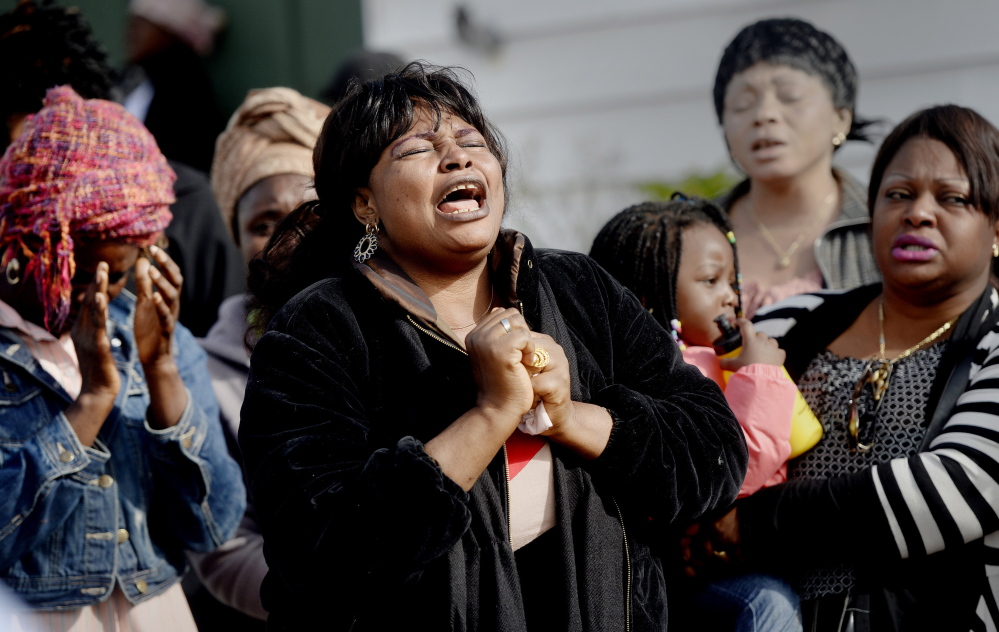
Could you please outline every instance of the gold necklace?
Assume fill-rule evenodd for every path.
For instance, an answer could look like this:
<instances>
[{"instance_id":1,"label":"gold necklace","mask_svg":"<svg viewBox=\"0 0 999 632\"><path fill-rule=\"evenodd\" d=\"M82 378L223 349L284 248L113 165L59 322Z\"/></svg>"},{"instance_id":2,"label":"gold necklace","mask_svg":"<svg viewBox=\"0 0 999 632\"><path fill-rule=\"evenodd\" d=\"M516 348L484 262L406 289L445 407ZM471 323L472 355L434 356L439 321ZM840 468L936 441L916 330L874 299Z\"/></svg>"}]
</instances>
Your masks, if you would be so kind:
<instances>
[{"instance_id":1,"label":"gold necklace","mask_svg":"<svg viewBox=\"0 0 999 632\"><path fill-rule=\"evenodd\" d=\"M956 317L945 323L940 327L921 341L915 345L889 361L886 357L886 348L884 332L884 303L883 296L879 303L878 309L879 321L879 360L884 363L893 364L907 357L924 346L934 341L950 329L958 318Z\"/></svg>"},{"instance_id":2,"label":"gold necklace","mask_svg":"<svg viewBox=\"0 0 999 632\"><path fill-rule=\"evenodd\" d=\"M879 329L879 355L869 361L857 384L849 401L849 412L848 431L852 441L854 451L863 453L869 451L873 446L873 439L865 444L860 439L860 418L857 411L856 403L866 385L871 384L874 403L873 409L864 415L876 422L876 415L888 386L895 364L938 339L954 325L958 317L954 317L915 345L907 349L891 360L887 360L884 330L884 301L882 296L878 307Z\"/></svg>"},{"instance_id":3,"label":"gold necklace","mask_svg":"<svg viewBox=\"0 0 999 632\"><path fill-rule=\"evenodd\" d=\"M816 215L812 222L799 234L787 249L782 249L773 235L756 213L750 201L746 206L751 217L765 240L778 259L778 269L787 268L791 262L791 258L804 241L807 236L813 232L815 227L825 216L829 206L835 201L835 194L830 194L826 199L824 212Z\"/></svg>"},{"instance_id":4,"label":"gold necklace","mask_svg":"<svg viewBox=\"0 0 999 632\"><path fill-rule=\"evenodd\" d=\"M492 308L495 298L495 292L491 292L491 298L490 303L486 310L477 318L470 323L466 325L455 327L453 326L451 327L452 331L456 331L468 328L473 326L479 322Z\"/></svg>"}]
</instances>

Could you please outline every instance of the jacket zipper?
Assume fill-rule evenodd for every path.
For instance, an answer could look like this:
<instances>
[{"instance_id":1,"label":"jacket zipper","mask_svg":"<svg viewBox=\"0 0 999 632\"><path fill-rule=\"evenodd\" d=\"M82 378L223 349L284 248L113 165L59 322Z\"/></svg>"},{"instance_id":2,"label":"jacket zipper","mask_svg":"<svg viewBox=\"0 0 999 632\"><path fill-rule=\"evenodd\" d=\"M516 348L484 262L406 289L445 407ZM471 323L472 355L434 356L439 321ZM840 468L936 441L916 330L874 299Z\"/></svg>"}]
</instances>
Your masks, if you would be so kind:
<instances>
[{"instance_id":1,"label":"jacket zipper","mask_svg":"<svg viewBox=\"0 0 999 632\"><path fill-rule=\"evenodd\" d=\"M506 481L505 492L508 535L508 540L512 550L513 549L512 534L511 503L510 505L510 482L508 453L505 441L502 447L504 458L504 473Z\"/></svg>"},{"instance_id":2,"label":"jacket zipper","mask_svg":"<svg viewBox=\"0 0 999 632\"><path fill-rule=\"evenodd\" d=\"M626 632L630 632L631 608L631 594L632 572L629 545L622 512L616 500L612 498L616 508L620 521L624 544L626 560L627 575L626 584L626 599L625 603L626 615Z\"/></svg>"},{"instance_id":3,"label":"jacket zipper","mask_svg":"<svg viewBox=\"0 0 999 632\"><path fill-rule=\"evenodd\" d=\"M447 340L430 330L418 324L411 316L407 314L407 320L420 331L432 338L451 348L456 350L467 356L468 352L453 343Z\"/></svg>"}]
</instances>

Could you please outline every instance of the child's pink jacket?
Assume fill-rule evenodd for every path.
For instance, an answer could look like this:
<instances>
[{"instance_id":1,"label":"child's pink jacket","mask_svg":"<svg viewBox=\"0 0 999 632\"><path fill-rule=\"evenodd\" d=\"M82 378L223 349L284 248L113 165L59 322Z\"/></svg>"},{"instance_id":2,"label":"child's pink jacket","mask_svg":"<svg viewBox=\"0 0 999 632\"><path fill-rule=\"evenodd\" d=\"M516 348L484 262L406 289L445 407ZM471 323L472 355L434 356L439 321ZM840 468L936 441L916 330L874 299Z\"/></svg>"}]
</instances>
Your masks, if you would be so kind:
<instances>
[{"instance_id":1,"label":"child's pink jacket","mask_svg":"<svg viewBox=\"0 0 999 632\"><path fill-rule=\"evenodd\" d=\"M786 480L786 462L790 454L789 438L797 386L784 375L782 367L762 364L751 364L740 369L731 375L726 386L723 380L720 362L714 350L709 347L688 347L682 353L686 362L695 366L707 377L716 382L723 390L729 404L744 432L749 452L749 465L747 475L739 493L738 498L748 496L763 487L774 485Z\"/></svg>"}]
</instances>

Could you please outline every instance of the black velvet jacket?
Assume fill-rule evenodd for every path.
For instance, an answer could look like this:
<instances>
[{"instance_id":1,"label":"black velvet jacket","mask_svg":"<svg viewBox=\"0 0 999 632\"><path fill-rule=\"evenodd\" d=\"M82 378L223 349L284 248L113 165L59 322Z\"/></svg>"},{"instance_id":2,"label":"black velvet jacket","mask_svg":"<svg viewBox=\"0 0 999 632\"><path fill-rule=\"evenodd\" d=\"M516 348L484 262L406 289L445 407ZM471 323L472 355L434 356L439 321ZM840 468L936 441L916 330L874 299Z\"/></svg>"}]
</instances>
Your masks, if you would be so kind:
<instances>
[{"instance_id":1,"label":"black velvet jacket","mask_svg":"<svg viewBox=\"0 0 999 632\"><path fill-rule=\"evenodd\" d=\"M239 433L247 475L262 527L270 571L262 590L272 630L525 630L523 604L508 532L505 451L499 453L468 494L441 472L422 446L475 404L477 392L467 356L449 339L428 298L390 260L375 258L339 276L324 280L303 291L281 310L255 349ZM520 306L530 327L554 336L575 362L574 399L607 407L615 420L609 443L600 458L588 462L553 444L558 528L561 534L564 586L554 589L551 608L563 609L566 630L657 630L666 626L665 591L660 563L648 546L660 526L689 520L732 501L746 472L747 454L741 430L715 384L684 363L675 344L633 296L584 254L534 250L522 235L504 231L493 253L493 284L509 305Z\"/></svg>"}]
</instances>

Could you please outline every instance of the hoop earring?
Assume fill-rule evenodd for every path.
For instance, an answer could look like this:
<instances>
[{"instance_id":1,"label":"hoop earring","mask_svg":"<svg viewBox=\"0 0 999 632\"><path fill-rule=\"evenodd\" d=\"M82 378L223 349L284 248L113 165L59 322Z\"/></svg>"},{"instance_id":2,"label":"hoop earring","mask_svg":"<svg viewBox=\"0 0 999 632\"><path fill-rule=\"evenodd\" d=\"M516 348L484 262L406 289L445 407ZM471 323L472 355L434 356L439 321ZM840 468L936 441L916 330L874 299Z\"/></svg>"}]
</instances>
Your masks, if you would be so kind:
<instances>
[{"instance_id":1,"label":"hoop earring","mask_svg":"<svg viewBox=\"0 0 999 632\"><path fill-rule=\"evenodd\" d=\"M354 250L353 257L357 263L363 263L369 259L374 254L378 247L378 243L377 234L380 230L377 222L368 222L365 227L365 234L360 240Z\"/></svg>"},{"instance_id":2,"label":"hoop earring","mask_svg":"<svg viewBox=\"0 0 999 632\"><path fill-rule=\"evenodd\" d=\"M838 147L842 145L846 140L847 134L843 132L839 132L834 138L833 136L832 143L834 147Z\"/></svg>"},{"instance_id":3,"label":"hoop earring","mask_svg":"<svg viewBox=\"0 0 999 632\"><path fill-rule=\"evenodd\" d=\"M17 285L21 280L19 275L20 267L19 259L14 259L10 260L6 267L5 276L6 274L6 279L9 285Z\"/></svg>"}]
</instances>

